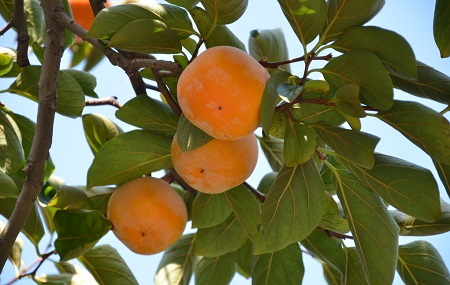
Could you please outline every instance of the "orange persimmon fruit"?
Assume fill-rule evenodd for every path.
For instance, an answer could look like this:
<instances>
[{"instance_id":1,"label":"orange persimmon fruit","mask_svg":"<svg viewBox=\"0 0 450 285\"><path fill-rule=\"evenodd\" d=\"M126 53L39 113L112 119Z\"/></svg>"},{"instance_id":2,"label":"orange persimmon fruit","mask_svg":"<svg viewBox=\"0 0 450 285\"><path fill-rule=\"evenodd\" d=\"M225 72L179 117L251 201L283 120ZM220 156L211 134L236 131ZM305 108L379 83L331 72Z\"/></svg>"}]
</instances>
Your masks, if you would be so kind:
<instances>
[{"instance_id":1,"label":"orange persimmon fruit","mask_svg":"<svg viewBox=\"0 0 450 285\"><path fill-rule=\"evenodd\" d=\"M228 46L217 46L208 49L203 52L188 65L182 73L177 84L177 97L179 105L187 119L212 137L224 140L233 140L242 138L253 132L260 125L260 112L262 96L269 74L262 65L247 53L237 48Z\"/></svg>"},{"instance_id":2,"label":"orange persimmon fruit","mask_svg":"<svg viewBox=\"0 0 450 285\"><path fill-rule=\"evenodd\" d=\"M141 177L130 181L118 187L112 194L108 203L107 210L107 218L113 223L113 232L117 238L131 250L136 253L141 254L154 254L163 251L180 238L185 228L187 220L187 211L185 203L179 194L167 183L160 179L152 177Z\"/></svg>"},{"instance_id":3,"label":"orange persimmon fruit","mask_svg":"<svg viewBox=\"0 0 450 285\"><path fill-rule=\"evenodd\" d=\"M225 140L213 139L201 146L191 150L186 151L182 151L175 134L171 148L172 165L181 178L190 186L200 192L211 194L216 194L224 192L243 183L252 173L256 165L258 157L258 151L257 140L254 134L252 133L240 139L234 140Z\"/></svg>"}]
</instances>

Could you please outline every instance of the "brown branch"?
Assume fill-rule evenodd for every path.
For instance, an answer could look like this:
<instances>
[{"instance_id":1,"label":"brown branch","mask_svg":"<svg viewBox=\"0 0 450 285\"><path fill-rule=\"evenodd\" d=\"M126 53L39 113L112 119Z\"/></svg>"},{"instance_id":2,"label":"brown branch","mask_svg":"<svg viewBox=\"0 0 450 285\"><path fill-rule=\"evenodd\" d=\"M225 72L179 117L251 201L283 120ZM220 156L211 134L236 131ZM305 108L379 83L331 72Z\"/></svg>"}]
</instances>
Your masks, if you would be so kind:
<instances>
[{"instance_id":1,"label":"brown branch","mask_svg":"<svg viewBox=\"0 0 450 285\"><path fill-rule=\"evenodd\" d=\"M0 271L2 271L16 239L26 222L29 214L43 185L44 169L44 165L47 158L52 141L53 131L53 125L57 103L58 78L60 67L61 58L63 53L64 33L64 27L59 24L55 19L55 14L64 10L59 0L47 0L41 2L43 9L46 29L45 42L44 62L39 83L39 99L36 129L27 163L23 171L26 177L22 190L17 200L12 214L0 236Z\"/></svg>"},{"instance_id":2,"label":"brown branch","mask_svg":"<svg viewBox=\"0 0 450 285\"><path fill-rule=\"evenodd\" d=\"M111 105L119 109L123 106L118 102L117 97L113 96L112 97L100 98L85 100L86 106L94 106L107 105Z\"/></svg>"},{"instance_id":3,"label":"brown branch","mask_svg":"<svg viewBox=\"0 0 450 285\"><path fill-rule=\"evenodd\" d=\"M204 39L202 38L200 38L199 42L198 42L194 51L190 60L189 59L189 63L193 61L197 56L200 48L203 43L204 43Z\"/></svg>"},{"instance_id":4,"label":"brown branch","mask_svg":"<svg viewBox=\"0 0 450 285\"><path fill-rule=\"evenodd\" d=\"M42 265L51 255L56 254L55 250L50 251L50 252L43 254L34 261L28 266L24 269L21 272L18 276L12 279L4 285L10 285L16 282L16 281L28 276L32 276L34 277L39 269ZM36 268L31 272L27 273L31 268L35 267L36 265Z\"/></svg>"},{"instance_id":5,"label":"brown branch","mask_svg":"<svg viewBox=\"0 0 450 285\"><path fill-rule=\"evenodd\" d=\"M333 237L340 239L354 239L353 236L337 233L329 230L328 230L324 230L324 231L330 238Z\"/></svg>"},{"instance_id":6,"label":"brown branch","mask_svg":"<svg viewBox=\"0 0 450 285\"><path fill-rule=\"evenodd\" d=\"M251 186L248 182L243 182L244 186L250 190L262 203L264 202L267 196L263 193L259 191L255 188Z\"/></svg>"},{"instance_id":7,"label":"brown branch","mask_svg":"<svg viewBox=\"0 0 450 285\"><path fill-rule=\"evenodd\" d=\"M182 112L182 111L164 82L163 81L162 77L158 70L153 69L153 71L158 88L165 100L177 116L181 116Z\"/></svg>"},{"instance_id":8,"label":"brown branch","mask_svg":"<svg viewBox=\"0 0 450 285\"><path fill-rule=\"evenodd\" d=\"M9 21L0 31L0 36L2 36L9 30L13 27L13 25L12 21Z\"/></svg>"},{"instance_id":9,"label":"brown branch","mask_svg":"<svg viewBox=\"0 0 450 285\"><path fill-rule=\"evenodd\" d=\"M27 29L24 8L24 0L14 0L13 4L14 8L13 15L11 20L2 31L2 34L8 30L12 27L16 28L18 36L17 47L17 64L21 67L31 65L28 58L29 36Z\"/></svg>"}]
</instances>

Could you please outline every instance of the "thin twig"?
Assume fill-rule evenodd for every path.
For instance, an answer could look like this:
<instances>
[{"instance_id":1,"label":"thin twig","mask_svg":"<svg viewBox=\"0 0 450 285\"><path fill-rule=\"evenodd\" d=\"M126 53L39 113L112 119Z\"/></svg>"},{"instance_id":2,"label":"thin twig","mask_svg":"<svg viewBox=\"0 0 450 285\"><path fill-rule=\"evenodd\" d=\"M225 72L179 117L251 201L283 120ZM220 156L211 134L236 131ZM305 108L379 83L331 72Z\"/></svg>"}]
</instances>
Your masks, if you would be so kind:
<instances>
[{"instance_id":1,"label":"thin twig","mask_svg":"<svg viewBox=\"0 0 450 285\"><path fill-rule=\"evenodd\" d=\"M198 42L194 51L190 60L189 59L189 63L193 61L197 56L200 48L204 42L204 39L202 38L200 38L199 42Z\"/></svg>"},{"instance_id":2,"label":"thin twig","mask_svg":"<svg viewBox=\"0 0 450 285\"><path fill-rule=\"evenodd\" d=\"M328 230L324 230L324 231L330 238L333 237L340 239L353 239L353 236L337 233L329 230Z\"/></svg>"},{"instance_id":3,"label":"thin twig","mask_svg":"<svg viewBox=\"0 0 450 285\"><path fill-rule=\"evenodd\" d=\"M9 21L0 31L0 36L2 36L9 30L13 27L13 25L12 21Z\"/></svg>"},{"instance_id":4,"label":"thin twig","mask_svg":"<svg viewBox=\"0 0 450 285\"><path fill-rule=\"evenodd\" d=\"M61 59L65 47L63 47L65 30L55 19L55 12L59 12L64 11L59 0L47 0L41 2L43 9L46 29L45 42L44 62L39 83L39 99L36 129L27 163L23 171L26 176L25 182L16 203L15 207L0 236L0 272L2 271L16 239L26 222L32 208L43 185L44 167L52 141L54 120L57 103L58 81Z\"/></svg>"},{"instance_id":5,"label":"thin twig","mask_svg":"<svg viewBox=\"0 0 450 285\"><path fill-rule=\"evenodd\" d=\"M163 96L165 100L177 116L181 116L182 112L182 111L164 82L158 70L153 69L154 76L159 90Z\"/></svg>"},{"instance_id":6,"label":"thin twig","mask_svg":"<svg viewBox=\"0 0 450 285\"><path fill-rule=\"evenodd\" d=\"M144 85L146 86L146 88L151 90L160 92L159 88L156 86L148 84Z\"/></svg>"},{"instance_id":7,"label":"thin twig","mask_svg":"<svg viewBox=\"0 0 450 285\"><path fill-rule=\"evenodd\" d=\"M250 190L262 203L266 201L265 200L267 196L263 193L258 190L252 186L247 182L243 182L244 186Z\"/></svg>"},{"instance_id":8,"label":"thin twig","mask_svg":"<svg viewBox=\"0 0 450 285\"><path fill-rule=\"evenodd\" d=\"M116 96L112 96L110 97L102 98L90 99L85 101L87 107L88 106L92 106L107 105L111 105L119 109L123 106L118 102L118 101Z\"/></svg>"}]
</instances>

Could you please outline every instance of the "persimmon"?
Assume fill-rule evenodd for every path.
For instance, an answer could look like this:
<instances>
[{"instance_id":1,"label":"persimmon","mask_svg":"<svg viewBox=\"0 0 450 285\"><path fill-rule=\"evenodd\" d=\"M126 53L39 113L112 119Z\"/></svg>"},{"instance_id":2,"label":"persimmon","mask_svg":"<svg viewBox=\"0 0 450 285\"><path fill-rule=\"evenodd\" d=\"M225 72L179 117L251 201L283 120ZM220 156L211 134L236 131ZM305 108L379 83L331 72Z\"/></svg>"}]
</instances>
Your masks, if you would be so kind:
<instances>
[{"instance_id":1,"label":"persimmon","mask_svg":"<svg viewBox=\"0 0 450 285\"><path fill-rule=\"evenodd\" d=\"M171 154L172 164L175 170L186 183L195 189L201 192L211 194L216 194L224 192L243 183L252 173L256 165L258 157L257 139L253 133L242 138L234 141L214 139L201 146L191 150L186 151L182 151L178 142L176 134L173 140L171 148Z\"/></svg>"},{"instance_id":2,"label":"persimmon","mask_svg":"<svg viewBox=\"0 0 450 285\"><path fill-rule=\"evenodd\" d=\"M170 185L161 179L150 177L141 177L128 182L118 187L112 194L108 203L107 212L107 218L113 223L113 231L116 237L132 251L139 254L154 254L163 251L180 238L185 228L187 220L187 211L186 206L181 197Z\"/></svg>"},{"instance_id":3,"label":"persimmon","mask_svg":"<svg viewBox=\"0 0 450 285\"><path fill-rule=\"evenodd\" d=\"M187 119L212 137L224 140L233 140L244 137L253 132L261 124L259 116L263 92L269 75L262 65L247 53L237 48L228 46L218 46L210 48L203 52L188 65L182 73L177 84L177 97L180 107Z\"/></svg>"},{"instance_id":4,"label":"persimmon","mask_svg":"<svg viewBox=\"0 0 450 285\"><path fill-rule=\"evenodd\" d=\"M92 10L89 0L69 0L69 4L72 12L72 16L76 23L77 23L84 28L84 29L89 30L93 22L95 16ZM110 7L109 2L105 2L105 7Z\"/></svg>"}]
</instances>

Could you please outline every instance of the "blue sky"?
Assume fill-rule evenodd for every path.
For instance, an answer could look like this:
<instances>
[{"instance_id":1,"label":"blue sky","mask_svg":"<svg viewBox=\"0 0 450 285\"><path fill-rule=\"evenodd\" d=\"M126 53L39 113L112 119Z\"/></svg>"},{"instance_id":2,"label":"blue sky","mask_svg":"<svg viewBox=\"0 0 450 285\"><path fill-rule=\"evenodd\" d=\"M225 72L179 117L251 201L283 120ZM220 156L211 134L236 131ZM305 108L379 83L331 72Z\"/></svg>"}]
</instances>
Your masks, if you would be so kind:
<instances>
[{"instance_id":1,"label":"blue sky","mask_svg":"<svg viewBox=\"0 0 450 285\"><path fill-rule=\"evenodd\" d=\"M450 75L450 59L441 59L432 35L432 23L434 8L434 1L421 1L417 0L403 1L388 0L383 9L368 25L373 25L398 32L411 44L417 59L445 73ZM84 185L86 181L86 172L93 158L85 139L80 118L72 119L57 115L55 124L54 139L50 154L57 168L55 174L64 179L68 185ZM275 0L250 0L249 6L243 17L228 27L246 44L248 40L249 32L254 29L269 29L280 28L284 31L291 58L301 56L303 50ZM399 157L435 171L429 157L407 140L383 123L371 118L362 120L363 131L371 132L382 138L375 151ZM98 78L96 91L100 97L117 96L122 104L135 96L124 72L119 68L111 65L105 60L91 72ZM111 243L122 255L136 276L140 284L152 284L153 276L162 254L151 256L140 256L131 252L116 240L112 234L108 234L99 243ZM35 119L37 104L11 94L0 94L0 101L16 112ZM304 254L306 272L303 284L325 284L320 264ZM449 233L425 239L438 248L448 266L450 263L450 250L448 245ZM131 130L131 127L114 118L114 107L86 107L84 113L100 113L112 119L125 130ZM261 154L257 169L249 180L250 184L256 186L262 176L271 170ZM436 110L443 110L445 106L431 101L419 100L415 97L396 91L395 95L397 99L416 100ZM0 38L0 46L15 47L13 31ZM35 252L27 243L24 258L26 265L35 259ZM11 279L13 275L12 267L8 264L0 281L2 285ZM293 74L303 74L303 65L299 63L291 66ZM251 281L236 276L232 284L251 284ZM8 87L12 81L11 79L0 79L0 90ZM38 273L55 272L49 262ZM449 200L443 186L439 184L442 198ZM401 238L401 243L405 243L418 239L414 238ZM63 60L63 69L68 67L68 57ZM35 284L29 281L20 281L15 284ZM44 237L41 248L45 248L47 241ZM395 284L404 284L397 277ZM4 26L4 22L0 19L0 26ZM153 96L159 95L153 92Z\"/></svg>"}]
</instances>

